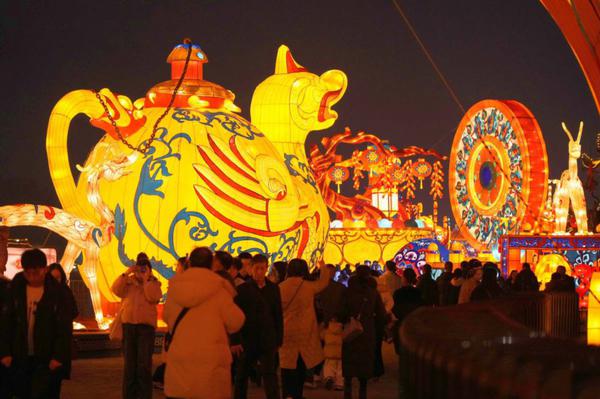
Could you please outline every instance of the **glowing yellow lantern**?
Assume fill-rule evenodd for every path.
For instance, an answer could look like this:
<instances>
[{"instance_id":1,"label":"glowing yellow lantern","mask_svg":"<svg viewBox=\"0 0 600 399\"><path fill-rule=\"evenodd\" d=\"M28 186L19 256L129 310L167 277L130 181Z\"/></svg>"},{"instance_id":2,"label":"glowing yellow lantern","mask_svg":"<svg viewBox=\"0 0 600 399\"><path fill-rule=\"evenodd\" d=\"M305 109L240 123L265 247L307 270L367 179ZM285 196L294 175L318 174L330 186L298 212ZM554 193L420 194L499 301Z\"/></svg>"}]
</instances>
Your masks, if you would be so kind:
<instances>
[{"instance_id":1,"label":"glowing yellow lantern","mask_svg":"<svg viewBox=\"0 0 600 399\"><path fill-rule=\"evenodd\" d=\"M275 72L257 87L252 100L253 124L236 114L240 110L234 103L234 93L203 78L203 65L208 59L199 47L188 42L174 48L167 60L171 65L171 79L153 86L144 98L134 101L105 89L97 93L90 90L76 90L63 97L52 111L48 127L47 144L50 172L63 209L22 205L18 214L12 206L0 207L1 225L36 225L54 230L69 240L62 263L69 269L79 254L83 255L82 274L91 291L97 320L101 322L100 292L109 301L117 301L108 287L142 250L149 255L156 275L164 282L173 274L175 261L196 246L207 246L236 254L242 251L269 254L272 261L303 257L313 264L322 257L329 224L328 212L308 165L304 150L304 141L309 132L330 127L338 116L331 108L344 94L347 82L344 72L331 70L318 77L296 63L287 47L283 46L278 50ZM80 113L86 114L93 125L107 132L87 159L76 186L66 146L71 120Z\"/></svg>"},{"instance_id":2,"label":"glowing yellow lantern","mask_svg":"<svg viewBox=\"0 0 600 399\"><path fill-rule=\"evenodd\" d=\"M590 292L588 306L587 328L588 332L588 344L600 345L600 276L600 272L594 272L592 276L590 287Z\"/></svg>"},{"instance_id":3,"label":"glowing yellow lantern","mask_svg":"<svg viewBox=\"0 0 600 399\"><path fill-rule=\"evenodd\" d=\"M563 255L559 254L546 254L539 257L538 262L535 266L535 270L534 272L537 278L540 283L540 290L544 290L547 283L550 282L552 274L555 273L558 266L564 266L566 269L568 275L571 275L571 269L570 265L568 261Z\"/></svg>"}]
</instances>

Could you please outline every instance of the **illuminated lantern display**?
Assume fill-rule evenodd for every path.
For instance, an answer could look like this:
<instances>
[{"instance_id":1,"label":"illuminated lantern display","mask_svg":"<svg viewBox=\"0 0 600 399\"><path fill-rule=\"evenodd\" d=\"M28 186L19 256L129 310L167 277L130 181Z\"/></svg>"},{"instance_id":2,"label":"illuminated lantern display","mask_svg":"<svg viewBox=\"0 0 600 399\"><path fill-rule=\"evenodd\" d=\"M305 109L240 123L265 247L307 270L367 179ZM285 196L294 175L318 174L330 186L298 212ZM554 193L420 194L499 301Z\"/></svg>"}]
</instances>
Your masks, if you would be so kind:
<instances>
[{"instance_id":1,"label":"illuminated lantern display","mask_svg":"<svg viewBox=\"0 0 600 399\"><path fill-rule=\"evenodd\" d=\"M544 209L547 194L548 164L545 145L539 125L529 110L519 102L508 100L483 100L472 106L460 122L454 138L449 165L449 193L452 210L463 237L477 249L497 250L500 236L536 228L539 217Z\"/></svg>"},{"instance_id":2,"label":"illuminated lantern display","mask_svg":"<svg viewBox=\"0 0 600 399\"><path fill-rule=\"evenodd\" d=\"M583 122L580 122L577 138L575 140L563 121L562 126L569 139L568 151L569 155L569 169L563 172L554 194L553 202L555 217L555 229L558 234L566 233L567 221L570 206L572 207L576 223L577 232L584 234L588 232L587 212L586 203L583 187L578 175L578 160L581 156L581 147L580 143L583 127Z\"/></svg>"},{"instance_id":3,"label":"illuminated lantern display","mask_svg":"<svg viewBox=\"0 0 600 399\"><path fill-rule=\"evenodd\" d=\"M188 253L197 245L237 254L242 251L269 254L271 261L303 257L313 264L322 257L329 225L328 211L309 168L304 150L304 141L309 132L330 127L338 116L331 108L344 94L348 82L343 72L332 70L317 76L295 62L288 48L282 45L277 54L275 72L256 88L252 101L252 124L237 114L233 92L203 78L203 65L209 60L200 47L187 42L174 48L167 60L171 65L171 79L153 86L144 98L134 101L105 89L100 91L76 90L63 97L52 110L48 127L47 144L50 172L63 208L28 205L0 207L3 226L32 225L54 230L69 241L62 263L69 270L79 254L83 255L82 274L91 291L97 320L102 323L103 314L100 304L100 293L110 302L117 301L108 287L133 262L138 252L147 252L156 275L164 283L172 276L177 258ZM91 124L107 132L86 160L77 186L71 173L67 144L70 121L80 113L87 114Z\"/></svg>"},{"instance_id":4,"label":"illuminated lantern display","mask_svg":"<svg viewBox=\"0 0 600 399\"><path fill-rule=\"evenodd\" d=\"M443 194L443 186L444 174L441 162L439 160L434 163L433 167L433 171L431 179L431 185L429 193L433 200L433 216L432 214L434 224L437 224L438 220L438 200L442 198Z\"/></svg>"},{"instance_id":5,"label":"illuminated lantern display","mask_svg":"<svg viewBox=\"0 0 600 399\"><path fill-rule=\"evenodd\" d=\"M373 177L373 172L377 165L380 161L381 157L377 150L373 149L372 149L365 151L362 158L368 167L369 169L369 175Z\"/></svg>"},{"instance_id":6,"label":"illuminated lantern display","mask_svg":"<svg viewBox=\"0 0 600 399\"><path fill-rule=\"evenodd\" d=\"M447 239L448 235L442 227L438 226L429 218L425 217L413 223L411 228L404 224L411 218L406 207L417 207L406 200L403 205L399 200L399 186L407 175L414 176L410 158L430 156L439 161L446 158L434 151L412 146L399 150L371 134L360 132L353 134L348 127L344 132L321 139L322 148L315 145L310 150L310 165L315 174L315 178L327 205L336 214L336 219L332 222L325 251L326 262L341 264L348 263L352 265L367 260L382 262L394 258L398 251L408 243L423 238L436 238ZM352 197L340 194L339 190L330 188L331 183L338 184L342 174L336 176L336 168L352 170L355 190L361 186L361 179L365 178L363 171L372 171L368 176L366 190ZM351 157L345 158L335 152L339 144L366 145L366 148L353 150ZM440 180L435 193L441 196L442 185ZM400 160L406 158L409 168L402 167Z\"/></svg>"},{"instance_id":7,"label":"illuminated lantern display","mask_svg":"<svg viewBox=\"0 0 600 399\"><path fill-rule=\"evenodd\" d=\"M594 272L592 275L589 290L591 294L588 298L587 333L588 331L587 342L591 345L600 345L600 272Z\"/></svg>"},{"instance_id":8,"label":"illuminated lantern display","mask_svg":"<svg viewBox=\"0 0 600 399\"><path fill-rule=\"evenodd\" d=\"M331 168L330 168L329 172L328 172L330 180L334 182L336 184L337 188L337 192L339 195L340 191L340 185L347 180L348 180L349 176L349 171L347 168L340 166L335 166Z\"/></svg>"},{"instance_id":9,"label":"illuminated lantern display","mask_svg":"<svg viewBox=\"0 0 600 399\"><path fill-rule=\"evenodd\" d=\"M432 165L423 158L420 158L412 165L413 169L413 174L418 178L419 182L420 189L423 189L423 180L431 176L433 170Z\"/></svg>"},{"instance_id":10,"label":"illuminated lantern display","mask_svg":"<svg viewBox=\"0 0 600 399\"><path fill-rule=\"evenodd\" d=\"M563 255L559 254L546 254L540 256L534 270L535 275L540 283L540 290L543 291L547 283L550 282L552 274L555 273L558 266L565 266L568 275L571 275L571 267L567 259Z\"/></svg>"},{"instance_id":11,"label":"illuminated lantern display","mask_svg":"<svg viewBox=\"0 0 600 399\"><path fill-rule=\"evenodd\" d=\"M397 251L393 259L399 269L409 268L413 268L418 274L422 274L422 269L424 265L428 263L430 264L448 261L450 253L446 246L440 242L430 238L423 238L408 243Z\"/></svg>"}]
</instances>

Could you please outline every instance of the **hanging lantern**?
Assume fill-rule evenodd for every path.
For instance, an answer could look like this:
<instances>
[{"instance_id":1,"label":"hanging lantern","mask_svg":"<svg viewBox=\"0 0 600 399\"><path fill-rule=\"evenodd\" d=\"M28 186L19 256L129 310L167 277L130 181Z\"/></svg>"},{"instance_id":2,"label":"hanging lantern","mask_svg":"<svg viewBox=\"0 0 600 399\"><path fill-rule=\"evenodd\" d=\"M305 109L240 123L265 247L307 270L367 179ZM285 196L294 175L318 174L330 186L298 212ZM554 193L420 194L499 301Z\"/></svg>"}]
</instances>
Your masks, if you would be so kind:
<instances>
[{"instance_id":1,"label":"hanging lantern","mask_svg":"<svg viewBox=\"0 0 600 399\"><path fill-rule=\"evenodd\" d=\"M431 175L433 170L432 165L423 158L419 158L413 165L413 173L419 180L420 185L420 189L423 189L423 180L427 178Z\"/></svg>"},{"instance_id":2,"label":"hanging lantern","mask_svg":"<svg viewBox=\"0 0 600 399\"><path fill-rule=\"evenodd\" d=\"M340 194L340 185L348 179L350 175L348 168L341 166L334 166L329 169L328 174L329 179L334 182L337 186L337 193Z\"/></svg>"},{"instance_id":3,"label":"hanging lantern","mask_svg":"<svg viewBox=\"0 0 600 399\"><path fill-rule=\"evenodd\" d=\"M373 176L373 169L380 161L381 156L380 156L379 152L373 149L369 149L363 153L362 160L369 168L369 176Z\"/></svg>"},{"instance_id":4,"label":"hanging lantern","mask_svg":"<svg viewBox=\"0 0 600 399\"><path fill-rule=\"evenodd\" d=\"M402 168L399 164L395 164L392 168L390 173L391 181L396 185L400 184L404 178L404 174Z\"/></svg>"}]
</instances>

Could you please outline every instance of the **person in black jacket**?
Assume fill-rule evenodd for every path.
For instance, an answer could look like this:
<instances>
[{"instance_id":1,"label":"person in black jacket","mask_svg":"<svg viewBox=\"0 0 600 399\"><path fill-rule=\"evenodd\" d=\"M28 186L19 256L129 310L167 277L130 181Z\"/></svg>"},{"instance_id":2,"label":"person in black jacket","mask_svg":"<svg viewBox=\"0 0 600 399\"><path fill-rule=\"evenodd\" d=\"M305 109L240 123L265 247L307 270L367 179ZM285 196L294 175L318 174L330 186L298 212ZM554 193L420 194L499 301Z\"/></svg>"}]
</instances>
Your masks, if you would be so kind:
<instances>
[{"instance_id":1,"label":"person in black jacket","mask_svg":"<svg viewBox=\"0 0 600 399\"><path fill-rule=\"evenodd\" d=\"M3 323L2 329L9 327L9 331L1 333L6 339L0 341L0 361L3 367L10 367L13 375L13 394L21 399L54 398L49 391L49 381L57 375L68 362L70 357L72 318L63 288L47 273L47 262L45 254L40 249L31 249L22 253L21 262L24 271L16 275L10 285L8 296L8 307L6 311L6 323Z\"/></svg>"},{"instance_id":2,"label":"person in black jacket","mask_svg":"<svg viewBox=\"0 0 600 399\"><path fill-rule=\"evenodd\" d=\"M423 301L426 305L435 306L439 305L439 295L437 286L435 281L432 277L432 266L426 263L423 267L423 271L417 283L416 288L420 290L422 295Z\"/></svg>"},{"instance_id":3,"label":"person in black jacket","mask_svg":"<svg viewBox=\"0 0 600 399\"><path fill-rule=\"evenodd\" d=\"M529 263L523 263L521 271L517 275L515 283L515 287L517 291L522 292L537 292L539 289L539 283L536 276L532 271Z\"/></svg>"},{"instance_id":4,"label":"person in black jacket","mask_svg":"<svg viewBox=\"0 0 600 399\"><path fill-rule=\"evenodd\" d=\"M352 398L352 379L357 378L359 382L359 399L367 398L367 380L375 376L377 331L382 330L385 324L385 308L371 276L369 267L361 265L357 267L355 275L351 277L341 305L340 320L344 322L349 322L351 317L359 319L363 329L362 333L349 342L343 342L342 351L342 372L344 379L344 398Z\"/></svg>"},{"instance_id":5,"label":"person in black jacket","mask_svg":"<svg viewBox=\"0 0 600 399\"><path fill-rule=\"evenodd\" d=\"M394 345L397 354L400 354L400 349L399 332L400 326L406 316L421 306L425 305L423 300L421 291L415 287L416 281L416 272L411 268L406 268L403 270L401 282L402 286L397 290L393 294L394 303L392 311L397 320L394 324L393 331Z\"/></svg>"},{"instance_id":6,"label":"person in black jacket","mask_svg":"<svg viewBox=\"0 0 600 399\"><path fill-rule=\"evenodd\" d=\"M473 291L470 298L470 302L474 302L488 300L497 298L502 296L504 292L498 283L497 278L498 274L497 270L491 267L484 267L483 271L482 280L481 282Z\"/></svg>"},{"instance_id":7,"label":"person in black jacket","mask_svg":"<svg viewBox=\"0 0 600 399\"><path fill-rule=\"evenodd\" d=\"M445 306L450 304L450 300L449 300L451 288L451 281L453 277L453 262L447 261L444 266L444 272L440 275L436 281L437 288L439 297L439 306Z\"/></svg>"},{"instance_id":8,"label":"person in black jacket","mask_svg":"<svg viewBox=\"0 0 600 399\"><path fill-rule=\"evenodd\" d=\"M335 273L332 273L329 285L322 291L315 298L322 315L322 322L326 325L332 318L337 316L339 311L346 288L344 285L334 280ZM326 265L329 267L335 267L332 265Z\"/></svg>"},{"instance_id":9,"label":"person in black jacket","mask_svg":"<svg viewBox=\"0 0 600 399\"><path fill-rule=\"evenodd\" d=\"M52 276L59 284L63 289L64 300L68 307L68 312L71 316L71 326L72 326L72 322L78 315L77 305L73 294L67 283L67 278L62 266L58 263L53 263L48 268L48 274ZM49 390L51 397L59 398L61 389L62 379L70 379L71 363L72 354L70 352L68 358L60 371L55 374L55 378L50 379L50 386ZM70 332L72 338L72 327Z\"/></svg>"},{"instance_id":10,"label":"person in black jacket","mask_svg":"<svg viewBox=\"0 0 600 399\"><path fill-rule=\"evenodd\" d=\"M237 287L239 292L234 301L244 313L246 320L240 332L231 336L232 352L238 356L234 392L234 399L245 399L247 395L248 376L252 366L258 363L260 372L263 378L265 394L268 399L280 399L280 393L276 370L276 355L283 338L283 320L279 287L265 278L269 260L263 255L254 255L251 262L250 273L251 279Z\"/></svg>"}]
</instances>

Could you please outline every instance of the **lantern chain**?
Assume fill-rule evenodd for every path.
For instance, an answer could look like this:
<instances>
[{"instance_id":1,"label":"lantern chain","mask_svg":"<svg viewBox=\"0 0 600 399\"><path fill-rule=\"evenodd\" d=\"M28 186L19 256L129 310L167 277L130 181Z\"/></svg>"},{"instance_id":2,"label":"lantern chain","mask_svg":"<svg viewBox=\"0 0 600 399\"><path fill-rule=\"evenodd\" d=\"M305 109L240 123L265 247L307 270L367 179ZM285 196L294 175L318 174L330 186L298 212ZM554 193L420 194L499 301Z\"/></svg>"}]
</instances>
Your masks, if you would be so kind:
<instances>
[{"instance_id":1,"label":"lantern chain","mask_svg":"<svg viewBox=\"0 0 600 399\"><path fill-rule=\"evenodd\" d=\"M110 113L106 104L99 92L93 91L104 110L120 141L130 149L141 153L146 154L155 138L158 130L158 125L170 110L175 100L177 94L185 77L192 52L192 44L191 40L186 38L183 43L188 45L188 51L182 73L175 87L168 106L155 122L153 128L152 133L147 141L142 143L136 147L129 143L122 134L116 122Z\"/></svg>"}]
</instances>

